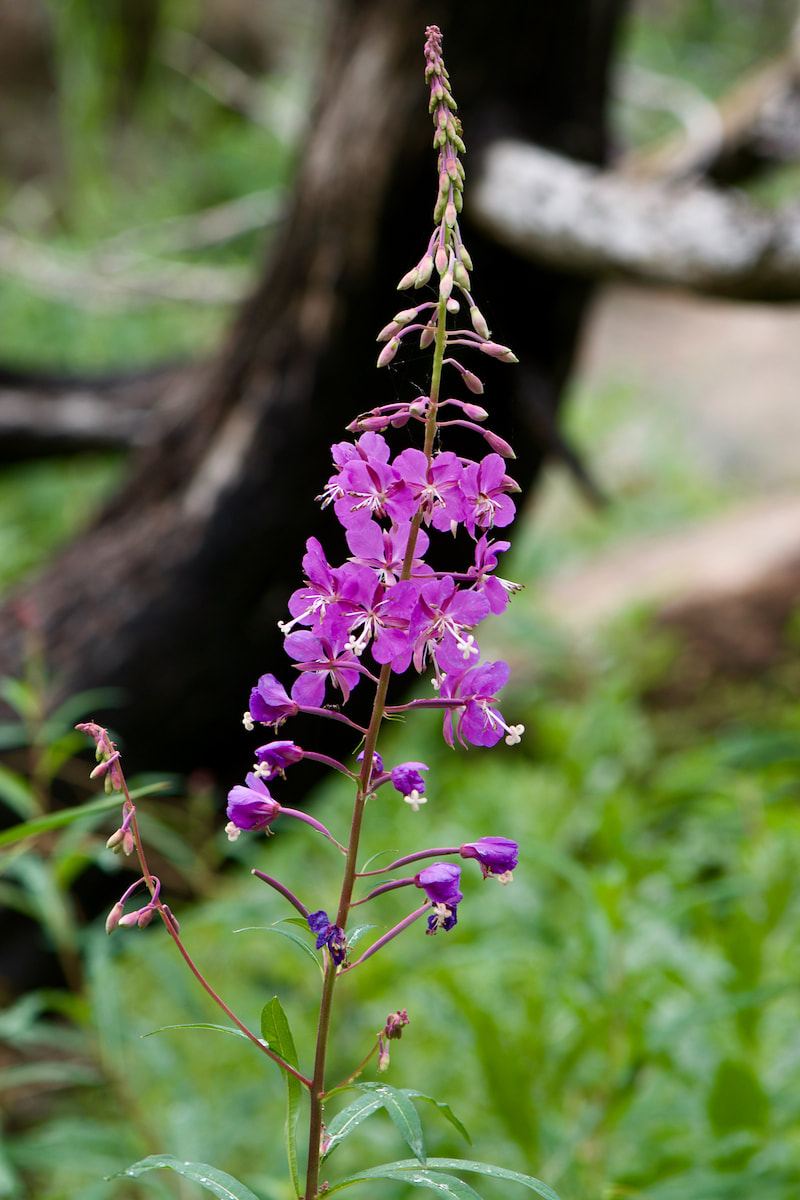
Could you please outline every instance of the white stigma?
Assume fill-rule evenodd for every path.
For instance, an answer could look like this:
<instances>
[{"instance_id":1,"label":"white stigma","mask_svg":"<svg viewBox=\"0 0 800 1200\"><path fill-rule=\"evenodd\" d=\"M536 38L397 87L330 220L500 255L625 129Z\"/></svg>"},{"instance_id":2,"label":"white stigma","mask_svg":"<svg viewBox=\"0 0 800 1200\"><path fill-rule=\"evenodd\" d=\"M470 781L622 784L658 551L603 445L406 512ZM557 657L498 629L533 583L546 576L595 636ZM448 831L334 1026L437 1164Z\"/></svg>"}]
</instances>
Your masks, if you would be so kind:
<instances>
[{"instance_id":1,"label":"white stigma","mask_svg":"<svg viewBox=\"0 0 800 1200\"><path fill-rule=\"evenodd\" d=\"M408 794L404 796L404 801L410 805L413 812L418 812L421 805L427 803L427 796L421 794L415 789Z\"/></svg>"},{"instance_id":2,"label":"white stigma","mask_svg":"<svg viewBox=\"0 0 800 1200\"><path fill-rule=\"evenodd\" d=\"M525 730L525 726L521 724L507 727L509 731L505 739L505 743L510 746L512 746L520 743L521 737Z\"/></svg>"},{"instance_id":3,"label":"white stigma","mask_svg":"<svg viewBox=\"0 0 800 1200\"><path fill-rule=\"evenodd\" d=\"M246 711L243 715L242 722L244 726L248 731L252 731L254 727L254 723L251 715L249 711Z\"/></svg>"}]
</instances>

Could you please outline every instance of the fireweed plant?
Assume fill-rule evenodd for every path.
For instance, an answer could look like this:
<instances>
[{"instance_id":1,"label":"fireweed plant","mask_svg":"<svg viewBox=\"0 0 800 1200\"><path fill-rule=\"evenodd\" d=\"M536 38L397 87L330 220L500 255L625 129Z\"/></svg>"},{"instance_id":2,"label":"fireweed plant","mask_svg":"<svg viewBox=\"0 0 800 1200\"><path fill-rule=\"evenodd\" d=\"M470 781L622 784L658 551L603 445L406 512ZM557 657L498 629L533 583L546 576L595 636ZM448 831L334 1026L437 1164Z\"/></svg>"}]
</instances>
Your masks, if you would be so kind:
<instances>
[{"instance_id":1,"label":"fireweed plant","mask_svg":"<svg viewBox=\"0 0 800 1200\"><path fill-rule=\"evenodd\" d=\"M462 133L441 52L441 32L433 25L426 30L425 57L440 177L432 234L422 259L399 281L399 290L423 289L437 273L438 295L400 311L379 334L378 368L391 362L408 339L432 350L429 394L371 409L347 427L358 439L332 446L334 471L319 498L341 523L351 555L342 566L330 566L320 541L310 537L303 563L306 581L289 599L289 619L279 624L298 675L289 692L273 674L263 674L252 691L243 724L279 729L299 712L338 722L352 749L351 765L280 738L257 746L253 770L228 794L228 837L265 832L281 817L295 818L329 841L344 859L339 899L326 909L312 908L271 875L252 872L293 906L322 953L322 980L316 1043L311 1068L301 1069L286 1016L276 997L263 1010L260 1037L236 1016L195 965L180 937L178 922L162 899L160 882L149 870L118 753L105 730L92 723L78 726L96 741L96 776L123 798L123 823L108 841L112 850L137 854L142 874L111 910L106 928L145 926L158 914L193 974L242 1035L283 1070L288 1091L287 1146L293 1192L309 1200L364 1180L389 1177L463 1199L478 1195L452 1169L515 1181L552 1200L553 1190L534 1178L474 1161L426 1158L415 1098L431 1101L462 1132L466 1132L446 1104L412 1090L356 1081L375 1054L379 1073L389 1065L389 1045L410 1021L404 1008L390 1014L371 1048L347 1077L332 1084L325 1073L335 993L360 966L422 920L428 935L445 935L455 927L462 897L460 860L474 861L484 879L508 883L518 860L518 844L504 836L481 836L460 845L420 849L385 866L359 869L359 849L366 808L383 788L394 788L415 813L426 803L426 764L413 761L387 767L377 747L385 719L421 709L441 709L445 742L485 747L519 743L524 726L507 724L496 697L510 675L505 662L483 662L473 631L488 615L502 613L517 587L493 573L509 542L492 539L493 530L509 527L516 511L509 494L519 489L504 469L512 448L483 425L489 413L473 401L443 395L443 380L478 396L484 391L479 375L461 363L462 352L515 363L511 350L493 341L470 289L471 260L458 228L464 181ZM308 813L283 806L271 793L277 781L304 758L323 763L347 777L356 789L348 837L343 843ZM321 1178L324 1161L349 1133L380 1107L388 1111L416 1158L382 1165L337 1182ZM416 897L407 916L363 950L354 950L363 927L347 934L353 911L403 887ZM167 1166L222 1196L253 1200L253 1192L216 1168L159 1155L135 1164L122 1174L134 1175ZM470 537L471 557L459 574L436 569L435 540L462 531ZM411 669L431 675L432 696L389 704L390 684ZM487 444L475 462L441 448L452 425L472 431ZM375 688L369 724L363 727L341 711L356 685ZM301 1179L295 1138L303 1090L308 1094L309 1112L305 1184ZM404 448L393 457L386 432L420 426L422 448ZM358 1096L325 1126L322 1113L328 1098L351 1088ZM128 904L141 887L149 898L137 909Z\"/></svg>"}]
</instances>

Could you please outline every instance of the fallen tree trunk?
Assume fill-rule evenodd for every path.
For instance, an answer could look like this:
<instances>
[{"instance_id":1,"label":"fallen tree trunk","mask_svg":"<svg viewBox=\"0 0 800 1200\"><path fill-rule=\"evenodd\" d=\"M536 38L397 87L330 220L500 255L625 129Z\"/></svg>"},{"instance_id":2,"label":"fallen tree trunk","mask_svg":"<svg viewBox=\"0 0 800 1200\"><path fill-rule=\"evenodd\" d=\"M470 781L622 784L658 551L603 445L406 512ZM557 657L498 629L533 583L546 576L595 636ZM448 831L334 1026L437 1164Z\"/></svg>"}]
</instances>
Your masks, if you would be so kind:
<instances>
[{"instance_id":1,"label":"fallen tree trunk","mask_svg":"<svg viewBox=\"0 0 800 1200\"><path fill-rule=\"evenodd\" d=\"M395 397L395 376L374 371L375 333L396 308L395 282L418 259L428 236L436 180L422 79L422 40L433 6L419 1L387 6L377 0L343 0L335 6L316 110L306 141L283 237L218 357L191 387L170 389L162 410L160 436L137 453L127 483L90 530L23 589L28 612L38 613L50 666L63 693L110 683L127 691L127 707L111 717L126 740L130 767L212 768L229 784L246 765L252 744L237 727L251 684L266 669L284 675L276 625L298 576L305 538L333 527L312 499L328 475L329 449L355 411ZM522 136L591 162L601 162L605 151L604 104L608 61L623 0L565 0L557 6L504 3L489 10L476 0L437 4L435 17L444 27L445 50L471 153L501 135ZM514 442L519 458L514 472L527 489L547 454L559 451L551 429L590 289L584 281L520 261L472 227L466 214L465 233L476 266L475 285L499 337L514 346L522 365L485 373L494 429ZM0 660L6 673L20 669L21 640L13 600L0 609Z\"/></svg>"}]
</instances>

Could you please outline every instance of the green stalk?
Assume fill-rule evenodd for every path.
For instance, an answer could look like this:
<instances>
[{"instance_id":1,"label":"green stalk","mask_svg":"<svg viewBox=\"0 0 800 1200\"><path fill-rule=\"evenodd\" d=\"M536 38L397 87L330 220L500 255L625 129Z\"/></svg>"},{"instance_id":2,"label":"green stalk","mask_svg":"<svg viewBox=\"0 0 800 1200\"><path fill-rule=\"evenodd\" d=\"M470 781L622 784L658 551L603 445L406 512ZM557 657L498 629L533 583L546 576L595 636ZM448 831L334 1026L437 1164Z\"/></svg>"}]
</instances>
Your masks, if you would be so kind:
<instances>
[{"instance_id":1,"label":"green stalk","mask_svg":"<svg viewBox=\"0 0 800 1200\"><path fill-rule=\"evenodd\" d=\"M317 1200L321 1159L322 1118L325 1090L325 1070L337 969L326 950L326 963L320 1005L314 1067L310 1097L309 1140L305 1200ZM368 796L373 757L385 710L386 697L391 676L391 664L385 664L381 670L363 750L363 764L354 806L336 924L345 931L352 899L363 817ZM438 319L431 376L430 401L426 422L424 449L429 462L432 458L436 432L438 404L447 330L446 298L439 298ZM422 516L421 508L413 517L400 579L409 580ZM446 237L448 241L452 235L448 229Z\"/></svg>"}]
</instances>

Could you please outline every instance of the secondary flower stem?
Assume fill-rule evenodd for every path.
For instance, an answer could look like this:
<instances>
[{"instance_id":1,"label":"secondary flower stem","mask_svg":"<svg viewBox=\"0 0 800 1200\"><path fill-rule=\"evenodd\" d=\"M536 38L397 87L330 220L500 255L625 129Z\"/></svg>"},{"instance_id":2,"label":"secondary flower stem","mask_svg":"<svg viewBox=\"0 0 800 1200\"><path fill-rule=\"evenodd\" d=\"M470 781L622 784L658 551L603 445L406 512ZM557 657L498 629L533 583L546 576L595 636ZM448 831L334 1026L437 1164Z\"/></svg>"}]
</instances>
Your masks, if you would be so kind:
<instances>
[{"instance_id":1,"label":"secondary flower stem","mask_svg":"<svg viewBox=\"0 0 800 1200\"><path fill-rule=\"evenodd\" d=\"M369 947L360 958L348 966L343 968L340 974L345 974L364 962L374 954L406 929L421 916L432 907L431 902L429 901L410 914Z\"/></svg>"}]
</instances>

